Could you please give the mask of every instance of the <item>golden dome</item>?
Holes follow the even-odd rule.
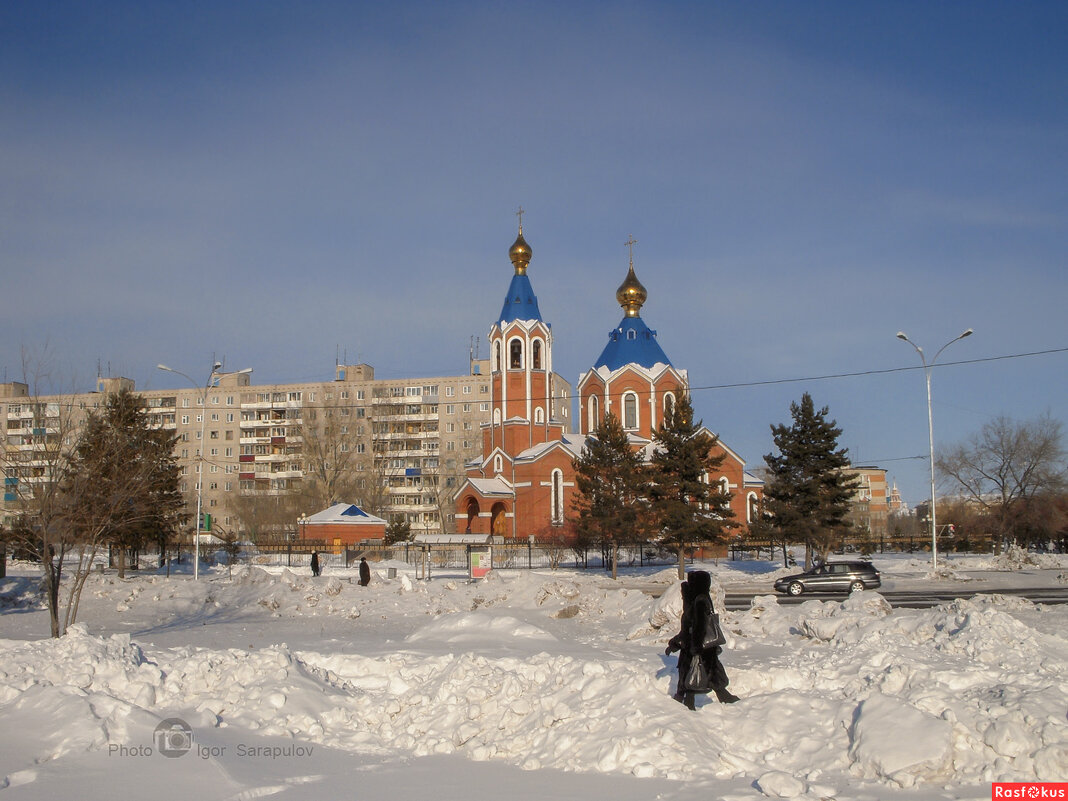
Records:
[[[631,263],[627,276],[618,289],[616,295],[617,301],[625,311],[627,317],[638,317],[640,310],[647,298],[647,291],[637,278]]]
[[[532,256],[532,250],[522,235],[522,229],[520,228],[517,238],[509,251],[509,257],[516,270],[516,275],[524,275]]]

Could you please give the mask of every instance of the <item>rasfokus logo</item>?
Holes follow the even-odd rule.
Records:
[[[992,783],[991,798],[995,800],[1000,799],[1021,799],[1025,801],[1041,801],[1045,799],[1055,799],[1068,800],[1068,782],[1021,782],[1017,783]]]

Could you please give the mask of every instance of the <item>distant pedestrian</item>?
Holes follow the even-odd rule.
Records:
[[[367,586],[370,582],[370,569],[365,557],[361,557],[359,568],[359,575],[360,577],[359,582],[360,586]]]
[[[688,582],[684,580],[680,586],[682,602],[682,609],[680,623],[680,630],[668,643],[665,653],[670,656],[674,652],[679,652],[678,663],[678,677],[673,698],[683,704],[685,698],[684,682],[689,669],[692,656],[690,649],[690,629],[692,622],[693,598],[692,588]]]
[[[318,577],[321,572],[320,560],[317,551],[313,551],[311,557],[311,568],[313,577]]]
[[[691,686],[688,679],[692,671],[688,670],[684,686],[683,703],[691,710],[695,709],[695,694],[713,692],[721,703],[733,703],[740,699],[727,690],[729,679],[719,657],[723,648],[718,644],[706,645],[706,639],[714,610],[710,594],[711,576],[707,571],[692,571],[687,575],[692,595],[692,616],[689,631],[689,645],[691,653],[691,669],[693,659],[700,659],[709,686]]]

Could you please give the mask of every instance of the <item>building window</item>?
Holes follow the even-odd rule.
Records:
[[[498,426],[501,422],[502,417],[500,408],[495,408],[493,411],[493,423]]]
[[[534,416],[536,424],[540,424],[544,423],[544,409],[539,406],[535,408],[535,412]]]
[[[472,390],[471,386],[469,385],[464,385],[462,390],[463,394],[467,395],[471,394]]]
[[[669,392],[664,394],[663,402],[664,418],[666,421],[673,413],[675,405],[675,398],[673,393]]]
[[[495,473],[501,473],[503,470],[503,461],[501,455],[496,455],[494,459],[494,469]]]
[[[523,365],[523,345],[521,340],[517,338],[509,341],[509,369],[522,369]]]
[[[500,372],[501,368],[501,345],[499,341],[494,344],[494,372]]]
[[[592,433],[599,425],[601,421],[599,410],[599,401],[596,395],[591,395],[588,399],[588,405],[587,409],[588,413],[587,429],[587,433]]]
[[[759,510],[758,499],[756,493],[750,492],[747,497],[747,523],[752,523],[758,518]]]
[[[542,369],[542,343],[540,339],[535,339],[532,346],[532,369],[538,370]]]
[[[633,392],[626,392],[623,397],[624,419],[624,428],[629,430],[638,429],[638,400],[637,395]]]
[[[564,521],[563,486],[563,475],[561,469],[554,469],[551,474],[551,521],[553,525],[562,525]]]

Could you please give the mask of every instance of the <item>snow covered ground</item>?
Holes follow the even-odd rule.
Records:
[[[879,594],[868,591],[840,601],[779,605],[769,588],[781,571],[765,561],[712,564],[716,593],[744,588],[766,591],[748,611],[723,614],[730,636],[724,657],[739,704],[702,703],[694,713],[672,700],[676,662],[663,648],[677,629],[680,602],[673,569],[627,574],[617,583],[598,572],[499,572],[477,585],[446,575],[420,583],[400,564],[399,577],[360,587],[348,572],[244,568],[204,570],[198,583],[187,575],[92,576],[85,589],[79,624],[60,640],[50,640],[32,565],[14,565],[0,584],[0,783],[9,797],[109,799],[119,793],[197,799],[429,797],[447,799],[737,799],[782,798],[909,801],[989,799],[991,781],[1068,781],[1068,606],[1041,606],[996,592],[1013,586],[1068,583],[1068,559],[1049,556],[1034,564],[1020,558],[948,557],[938,577],[921,558],[875,557],[887,589],[968,584],[991,593],[926,610],[892,610]],[[667,587],[659,599],[637,588]]]

